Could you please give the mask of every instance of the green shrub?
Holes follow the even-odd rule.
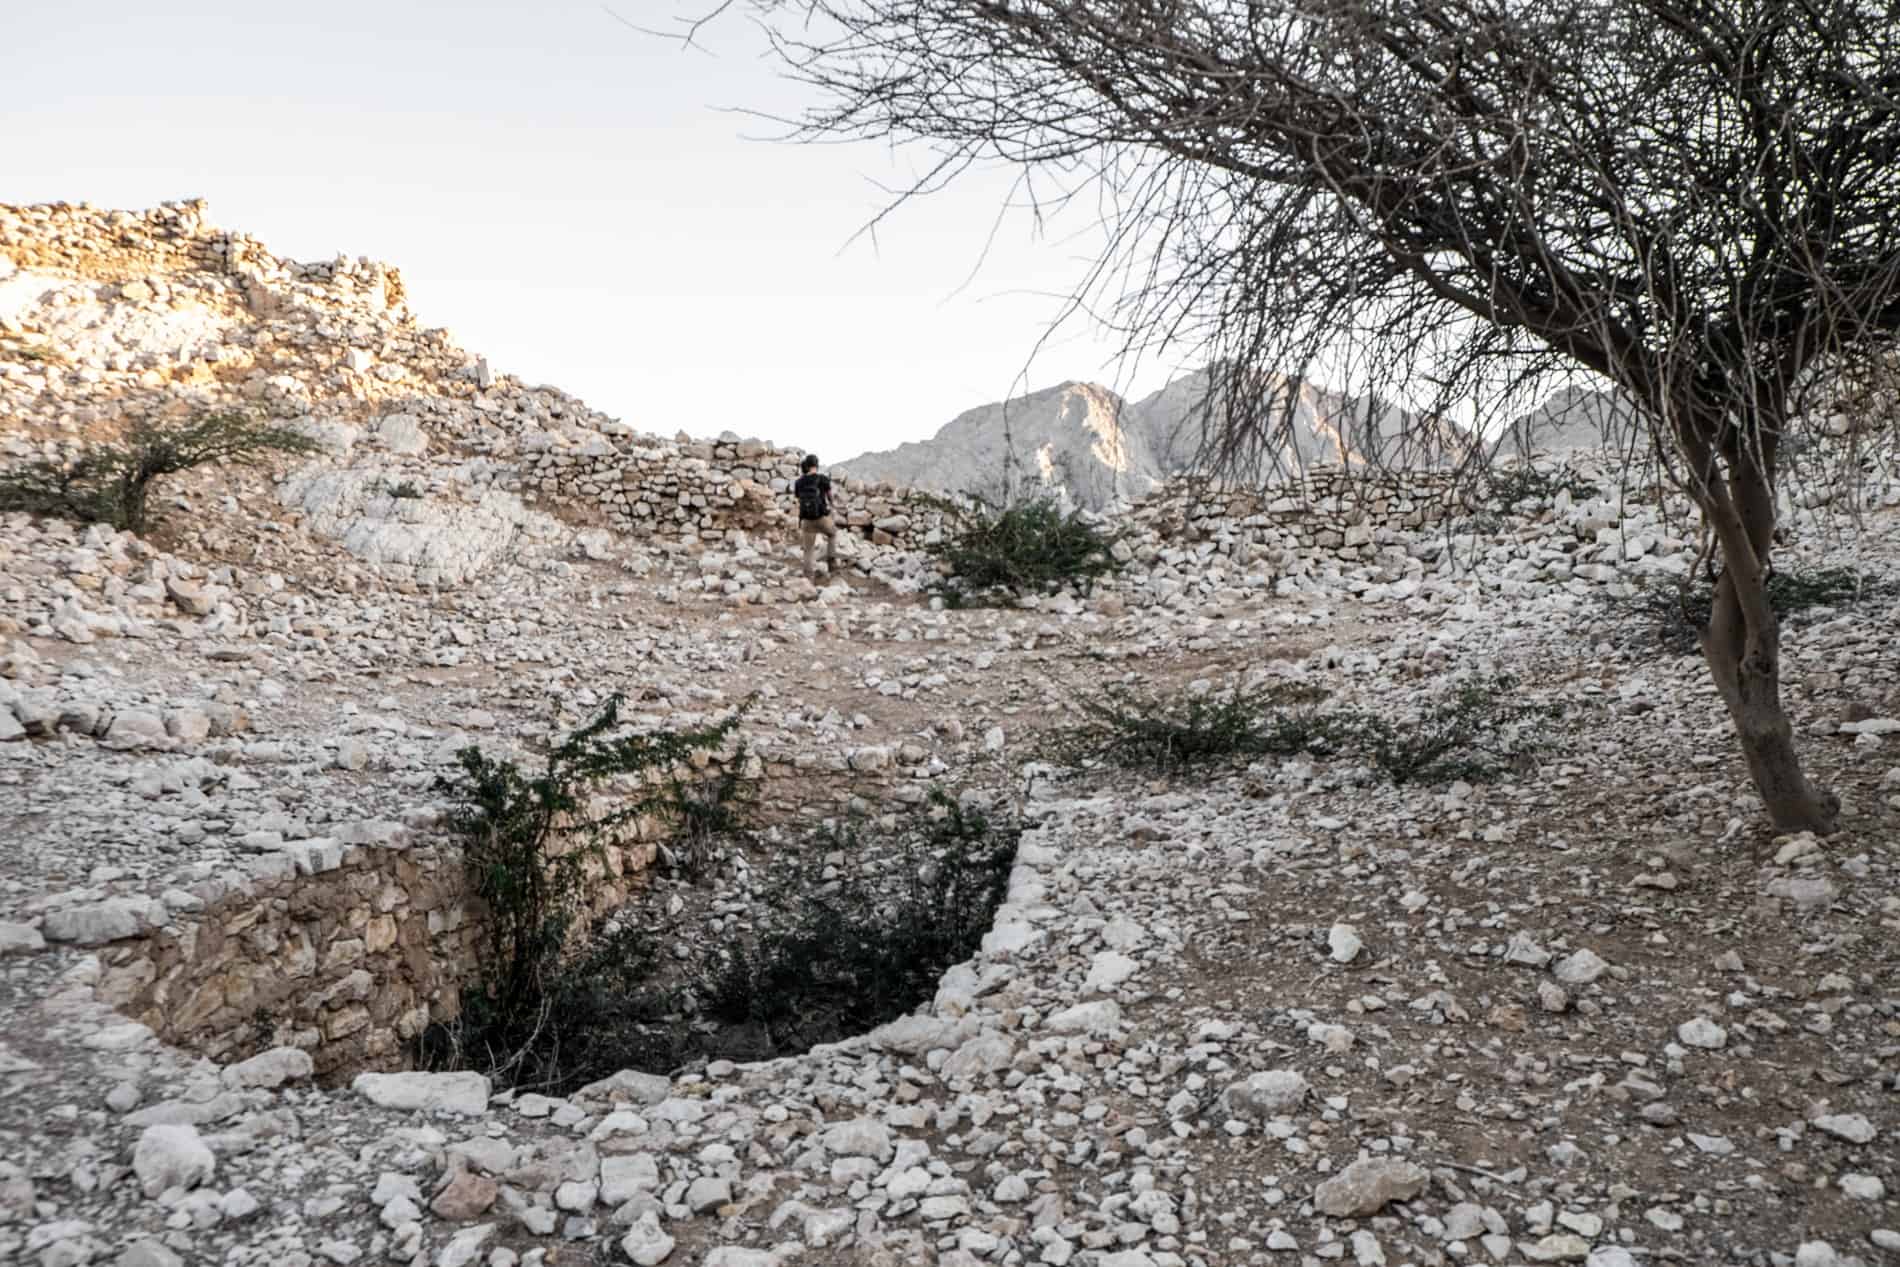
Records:
[[[1479,781],[1522,768],[1550,746],[1540,722],[1560,714],[1560,705],[1528,703],[1515,698],[1518,682],[1506,674],[1487,679],[1468,679],[1428,700],[1414,715],[1397,717],[1385,712],[1342,710],[1319,719],[1316,739],[1321,747],[1363,756],[1396,786],[1416,782]]]
[[[479,981],[462,991],[460,1016],[425,1032],[416,1053],[424,1068],[477,1068],[514,1086],[567,1090],[627,1067],[666,1073],[694,1059],[764,1057],[800,1051],[892,1020],[933,995],[942,971],[974,953],[1005,890],[1020,830],[933,792],[925,806],[882,833],[848,825],[776,850],[758,881],[767,903],[755,916],[759,928],[683,963],[660,949],[670,930],[615,915],[577,936],[589,866],[605,846],[644,815],[664,815],[676,827],[675,848],[709,850],[743,829],[744,798],[733,758],[724,773],[682,777],[673,773],[695,753],[726,744],[744,709],[713,726],[648,734],[618,735],[620,700],[616,697],[593,719],[554,745],[537,773],[469,747],[457,754],[461,773],[443,781],[455,801],[446,823],[462,844],[471,887],[489,911]]]
[[[1105,763],[1169,774],[1190,767],[1244,760],[1266,754],[1297,752],[1308,746],[1312,713],[1308,707],[1325,694],[1316,688],[1284,683],[1250,689],[1237,684],[1224,694],[1167,693],[1117,683],[1077,696],[1082,721],[1050,731],[1044,743],[1051,758],[1066,765]]]
[[[1078,510],[1063,511],[1054,498],[1046,496],[1004,507],[972,494],[972,505],[965,507],[937,498],[934,503],[946,515],[942,540],[925,548],[951,573],[933,588],[950,606],[1010,605],[1026,594],[1056,592],[1068,586],[1087,594],[1096,580],[1119,569],[1113,550],[1117,537],[1106,535]]]
[[[475,746],[457,752],[460,774],[441,784],[455,799],[445,824],[461,844],[471,889],[487,908],[487,934],[478,982],[462,994],[462,1017],[451,1032],[433,1035],[431,1058],[439,1063],[474,1064],[509,1080],[549,1081],[572,1063],[567,1048],[582,1039],[573,1033],[575,992],[605,969],[583,953],[578,974],[566,972],[590,864],[643,817],[666,814],[680,795],[667,776],[694,753],[722,746],[738,725],[743,708],[714,725],[653,733],[618,733],[622,699],[615,695],[593,719],[554,745],[538,773],[525,772],[513,761],[489,757]],[[615,942],[624,956],[629,941]]]
[[[1310,752],[1325,756],[1359,755],[1393,783],[1487,778],[1521,765],[1549,745],[1539,722],[1556,714],[1556,707],[1515,701],[1514,678],[1471,679],[1431,698],[1408,716],[1353,708],[1319,709],[1320,691],[1296,685],[1244,689],[1237,686],[1223,696],[1190,697],[1116,685],[1080,697],[1083,721],[1052,731],[1048,741],[1053,757],[1071,765],[1098,763],[1162,774],[1267,756]]]
[[[1005,891],[1020,829],[961,807],[939,791],[887,833],[848,828],[793,843],[774,854],[759,882],[767,902],[753,914],[759,928],[720,945],[700,945],[698,956],[684,963],[661,952],[661,937],[674,942],[674,931],[612,918],[596,927],[592,938],[563,956],[549,950],[539,961],[532,998],[505,998],[493,989],[464,991],[462,1016],[452,1025],[432,1027],[421,1045],[421,1063],[432,1068],[478,1068],[514,1085],[564,1091],[627,1068],[666,1073],[699,1059],[768,1059],[862,1032],[903,1014],[934,995],[942,972],[975,952]]]
[[[1639,582],[1628,596],[1603,595],[1603,604],[1619,626],[1615,641],[1627,648],[1657,647],[1676,656],[1700,654],[1700,635],[1712,615],[1715,581],[1707,577],[1679,582],[1655,581]],[[1838,566],[1807,571],[1771,571],[1764,590],[1775,613],[1785,616],[1818,607],[1839,608],[1900,596],[1900,580]]]
[[[147,527],[150,490],[159,478],[214,462],[256,463],[271,453],[308,453],[319,447],[308,437],[290,428],[264,424],[241,412],[210,413],[184,422],[139,421],[131,425],[120,440],[86,445],[71,461],[40,459],[0,472],[0,510],[18,510],[106,524],[141,534]]]
[[[692,777],[679,777],[668,783],[663,810],[673,826],[672,839],[660,846],[663,857],[693,880],[702,877],[709,867],[719,842],[744,837],[752,785],[741,775],[747,752],[742,747],[725,764]]]
[[[14,361],[18,363],[52,363],[63,360],[45,343],[31,342],[12,336],[0,336],[0,361]]]

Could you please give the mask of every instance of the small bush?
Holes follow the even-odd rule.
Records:
[[[256,463],[271,453],[309,453],[319,448],[312,439],[290,428],[263,424],[246,414],[229,412],[204,415],[185,422],[136,421],[119,441],[87,445],[70,462],[43,458],[0,473],[0,509],[63,517],[143,534],[147,526],[150,489],[159,478],[214,462]]]
[[[1466,516],[1455,523],[1459,531],[1478,536],[1495,536],[1502,532],[1504,524],[1500,515],[1488,511],[1484,511]]]
[[[1246,689],[1237,684],[1225,694],[1160,693],[1116,683],[1077,697],[1083,721],[1051,732],[1046,742],[1050,757],[1064,764],[1103,763],[1169,773],[1192,767],[1243,760],[1266,754],[1297,752],[1309,745],[1311,705],[1325,693],[1293,683]]]
[[[472,1063],[510,1080],[553,1082],[572,1061],[565,1049],[585,1040],[570,1032],[583,1014],[574,1012],[575,992],[605,970],[584,955],[573,979],[562,979],[589,869],[605,849],[644,816],[665,813],[679,795],[664,777],[695,752],[720,747],[736,728],[744,709],[711,726],[646,734],[617,734],[621,697],[614,696],[596,717],[555,745],[538,773],[524,773],[514,761],[492,758],[473,746],[457,752],[461,774],[442,783],[456,799],[446,824],[462,845],[471,888],[488,908],[488,935],[479,983],[462,993],[463,1014],[453,1032],[431,1036],[433,1062],[465,1066]],[[616,784],[621,796],[603,795]]]
[[[1677,656],[1700,654],[1700,635],[1712,615],[1715,581],[1705,578],[1692,581],[1640,583],[1628,597],[1603,596],[1603,603],[1622,629],[1618,642],[1625,647],[1654,646]],[[1838,567],[1804,571],[1776,571],[1770,573],[1764,590],[1776,614],[1785,616],[1818,607],[1838,608],[1886,598],[1900,597],[1900,580]]]
[[[377,487],[377,491],[396,499],[421,499],[424,495],[420,486],[410,479],[395,483],[383,479]]]
[[[1412,717],[1394,717],[1388,714],[1349,709],[1326,716],[1318,725],[1318,741],[1324,747],[1362,755],[1394,784],[1459,780],[1480,781],[1524,766],[1550,745],[1538,722],[1559,715],[1561,706],[1516,701],[1517,681],[1506,674],[1491,679],[1469,679],[1432,699]]]
[[[1538,721],[1555,715],[1555,706],[1514,702],[1515,680],[1503,676],[1471,680],[1429,700],[1411,717],[1351,708],[1322,710],[1315,705],[1322,694],[1311,687],[1235,688],[1226,695],[1188,698],[1116,685],[1081,699],[1084,721],[1051,733],[1052,756],[1069,764],[1100,763],[1163,774],[1265,756],[1300,753],[1361,756],[1393,783],[1488,778],[1522,764],[1548,745]]]
[[[933,589],[951,606],[1011,605],[1027,593],[1054,593],[1070,585],[1087,594],[1097,579],[1119,569],[1113,550],[1116,540],[1086,520],[1080,510],[1063,511],[1053,498],[1044,497],[1004,507],[973,494],[969,508],[938,499],[935,504],[946,514],[943,540],[926,548],[951,574]]]

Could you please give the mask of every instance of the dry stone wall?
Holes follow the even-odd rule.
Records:
[[[468,892],[460,852],[442,840],[411,843],[412,832],[394,823],[365,823],[352,841],[330,838],[293,842],[235,883],[209,883],[196,894],[202,909],[101,946],[100,998],[170,1042],[228,1062],[274,1046],[295,1046],[312,1054],[318,1075],[404,1067],[409,1045],[429,1024],[456,1016],[460,987],[474,975],[482,942],[484,909]],[[607,849],[594,866],[589,891],[596,913],[623,903],[655,856],[655,843],[645,841]],[[104,910],[74,912],[78,942],[120,931]],[[117,901],[136,925],[139,902]]]
[[[544,499],[580,503],[596,510],[613,529],[634,536],[715,543],[734,536],[788,530],[795,526],[796,510],[790,491],[804,453],[754,440],[691,441],[595,436],[576,444],[549,433],[530,433],[522,438],[520,459],[523,487]],[[835,477],[839,526],[881,546],[916,550],[941,526],[943,515],[927,494],[885,485],[862,485]]]
[[[1371,557],[1378,547],[1473,510],[1469,488],[1448,472],[1432,471],[1373,473],[1343,468],[1315,470],[1266,490],[1231,489],[1205,479],[1176,480],[1136,507],[1129,517],[1138,537],[1215,541],[1226,554],[1250,545],[1287,544],[1303,551],[1335,554],[1345,561]]]
[[[748,440],[712,441],[594,438],[578,444],[544,432],[523,437],[522,486],[542,499],[580,503],[596,509],[613,529],[633,535],[708,542],[792,529],[796,514],[790,491],[803,452]],[[1371,473],[1341,468],[1315,470],[1264,491],[1226,488],[1208,479],[1176,479],[1123,513],[1106,516],[1134,534],[1132,545],[1183,535],[1234,542],[1279,543],[1356,560],[1369,548],[1471,509],[1454,475],[1437,471]],[[842,526],[881,546],[914,551],[939,538],[946,518],[938,495],[885,484],[863,486],[838,478]]]
[[[54,912],[47,925],[50,940],[98,947],[101,999],[172,1044],[227,1062],[283,1045],[308,1051],[321,1078],[408,1066],[413,1043],[429,1025],[458,1015],[460,989],[478,975],[485,936],[486,908],[468,891],[462,854],[449,838],[389,822],[367,821],[333,836],[284,842],[238,872],[157,898],[116,898]],[[853,798],[915,803],[924,799],[923,784],[909,777],[925,759],[924,749],[869,745],[817,755],[781,750],[698,753],[693,764],[711,781],[733,767],[748,786],[743,799],[764,822],[822,807],[828,812],[846,809]],[[654,862],[667,835],[661,822],[646,821],[627,842],[605,848],[589,866],[587,915],[598,916],[623,906]]]

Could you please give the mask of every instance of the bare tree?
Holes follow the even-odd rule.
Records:
[[[1014,164],[1039,211],[1080,206],[1101,218],[1106,244],[1075,305],[1124,332],[1133,351],[1199,349],[1216,368],[1207,418],[1223,461],[1238,466],[1279,442],[1294,394],[1271,386],[1348,371],[1433,424],[1459,401],[1514,401],[1554,372],[1583,371],[1618,387],[1642,417],[1656,459],[1698,507],[1719,552],[1720,578],[1701,646],[1756,785],[1777,828],[1833,830],[1839,800],[1804,774],[1781,698],[1779,628],[1765,591],[1775,539],[1778,482],[1807,436],[1826,437],[1820,394],[1900,330],[1900,27],[1887,0],[750,0],[786,70],[818,91],[797,132],[806,139],[877,136],[928,154],[914,193],[927,193],[978,163]]]

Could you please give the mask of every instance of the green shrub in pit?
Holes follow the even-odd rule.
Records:
[[[743,709],[710,726],[650,733],[619,733],[622,698],[615,695],[592,720],[556,743],[538,772],[525,772],[514,761],[490,757],[475,746],[457,752],[460,775],[443,781],[454,802],[445,824],[461,845],[471,889],[486,907],[488,936],[478,982],[463,991],[460,1019],[428,1036],[423,1055],[428,1064],[478,1068],[512,1082],[549,1085],[575,1063],[569,1048],[587,1038],[575,1031],[577,992],[604,971],[595,961],[598,945],[574,958],[574,935],[591,863],[644,817],[665,815],[682,797],[673,774],[696,754],[724,746],[739,723]],[[622,969],[632,962],[630,941],[620,944]]]

